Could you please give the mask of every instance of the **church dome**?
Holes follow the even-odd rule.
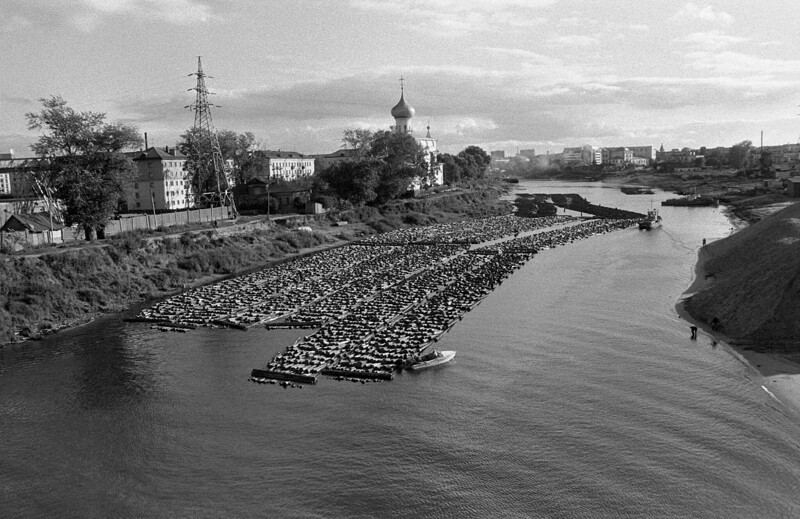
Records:
[[[404,118],[407,119],[414,117],[415,112],[414,108],[405,101],[402,92],[401,94],[401,98],[397,105],[394,106],[391,110],[391,115],[396,119]]]

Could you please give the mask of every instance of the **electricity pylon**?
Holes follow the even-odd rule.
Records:
[[[189,75],[197,77],[197,86],[191,89],[196,92],[196,103],[187,107],[195,112],[194,124],[190,136],[191,140],[192,156],[190,162],[195,175],[197,202],[202,206],[208,206],[217,203],[231,208],[232,214],[236,216],[236,209],[231,189],[231,180],[223,159],[216,131],[213,125],[208,98],[209,93],[204,82],[207,76],[202,70],[201,57],[198,56],[198,72]]]

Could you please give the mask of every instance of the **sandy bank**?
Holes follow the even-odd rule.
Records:
[[[713,285],[715,280],[714,276],[707,276],[706,263],[709,258],[709,248],[705,246],[698,251],[698,259],[695,268],[695,277],[691,285],[681,297],[676,306],[677,314],[690,325],[694,325],[701,329],[715,341],[723,344],[734,356],[747,365],[760,377],[759,383],[768,395],[782,404],[793,408],[796,412],[800,412],[800,354],[765,353],[735,345],[731,339],[719,331],[712,330],[707,324],[693,318],[686,308],[685,301],[693,295]]]

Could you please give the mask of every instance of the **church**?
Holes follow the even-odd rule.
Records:
[[[443,165],[437,162],[438,149],[437,146],[437,140],[432,137],[430,131],[430,126],[427,126],[427,133],[425,137],[415,137],[415,139],[425,152],[425,160],[427,164],[429,175],[432,178],[433,186],[443,185],[444,181],[443,169]],[[395,124],[392,129],[397,132],[413,134],[413,130],[410,124],[410,120],[415,116],[415,109],[404,100],[404,92],[403,81],[401,78],[401,97],[399,101],[391,110],[391,115],[395,120]],[[422,181],[418,177],[412,184],[416,191],[422,187]]]

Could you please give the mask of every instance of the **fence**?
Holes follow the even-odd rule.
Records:
[[[139,229],[154,229],[160,227],[169,227],[173,226],[216,221],[230,218],[229,207],[215,207],[213,208],[150,215],[146,214],[112,220],[106,223],[105,230],[106,236],[112,236],[127,231],[131,231]]]
[[[181,212],[132,216],[109,221],[105,227],[105,236],[112,236],[122,232],[140,229],[151,229],[196,223],[212,222],[214,221],[228,219],[230,216],[228,207],[217,207],[208,209],[190,210]],[[50,243],[64,243],[84,240],[84,233],[76,226],[51,231],[47,230],[39,232],[21,231],[14,232],[4,231],[0,237],[5,246],[18,250],[28,246],[38,246]]]

